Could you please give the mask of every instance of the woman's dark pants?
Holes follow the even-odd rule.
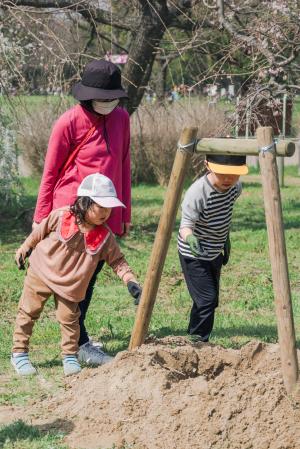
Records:
[[[222,254],[212,261],[208,261],[188,258],[183,256],[179,253],[180,260],[187,287],[193,301],[188,329],[188,334],[199,336],[200,341],[208,341],[213,328],[215,308],[218,306],[219,290],[219,283],[223,258]]]
[[[79,303],[79,306],[81,314],[79,319],[80,329],[79,346],[80,346],[88,342],[89,340],[88,334],[84,323],[87,311],[89,307],[93,292],[96,280],[98,275],[102,268],[104,264],[103,260],[98,263],[98,264],[96,269],[91,279],[87,289],[86,295],[84,300]]]

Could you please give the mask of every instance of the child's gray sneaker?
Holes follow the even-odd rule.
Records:
[[[93,346],[99,348],[103,348],[103,344],[102,342],[94,341],[90,338],[89,339],[89,343]]]
[[[98,347],[93,345],[88,341],[88,342],[80,346],[78,354],[78,360],[83,363],[87,365],[99,366],[110,362],[114,359],[103,351]]]
[[[17,373],[22,376],[28,376],[37,374],[37,371],[30,361],[28,353],[16,353],[11,355],[11,363]]]
[[[81,371],[81,367],[76,356],[77,355],[65,355],[63,358],[63,367],[65,376],[67,376],[77,374]]]

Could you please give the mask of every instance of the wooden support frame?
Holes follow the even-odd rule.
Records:
[[[299,372],[289,279],[285,242],[276,156],[292,156],[295,151],[295,143],[291,141],[283,141],[275,146],[271,127],[263,127],[257,129],[257,139],[202,139],[198,144],[196,150],[201,153],[248,155],[259,155],[261,169],[270,257],[271,261],[276,314],[283,376],[285,386],[288,393],[292,393],[299,379]],[[178,207],[183,188],[184,177],[192,153],[190,148],[195,147],[197,128],[187,128],[182,131],[171,175],[146,275],[141,300],[138,308],[130,342],[129,349],[133,349],[143,344],[147,333],[165,260]]]
[[[258,144],[256,139],[242,138],[238,139],[232,138],[204,138],[199,140],[196,151],[199,153],[208,154],[241,155],[245,155],[247,156],[252,155],[259,156],[259,149]],[[296,139],[295,141],[291,140],[279,140],[276,144],[276,156],[284,156],[291,157],[295,152],[295,145]]]
[[[196,145],[197,128],[187,128],[182,131],[171,174],[157,231],[144,283],[142,295],[140,300],[132,333],[130,342],[129,349],[133,349],[143,343],[147,333],[156,296],[172,232],[183,188],[183,184],[187,167]]]
[[[275,301],[275,308],[276,312],[279,343],[281,356],[282,372],[285,386],[288,393],[292,393],[295,387],[299,377],[299,371],[296,346],[296,342],[292,306],[287,257],[283,222],[280,189],[275,149],[273,143],[273,134],[272,127],[263,127],[257,129],[257,140],[260,150],[259,159],[261,171],[266,221],[267,226],[269,250],[272,272],[272,278]]]

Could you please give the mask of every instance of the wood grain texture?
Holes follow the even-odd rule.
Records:
[[[192,153],[188,151],[178,149],[175,158],[160,218],[146,275],[141,298],[138,308],[130,342],[129,349],[133,349],[144,342],[148,329],[157,293],[166,256],[178,208],[182,193],[185,175]],[[179,141],[181,145],[186,145],[195,141],[197,134],[197,128],[185,128],[182,132]]]
[[[281,355],[282,371],[285,386],[288,393],[294,391],[299,375],[299,370],[297,356],[294,324],[286,249],[282,212],[281,198],[280,191],[276,158],[274,153],[268,152],[259,154],[259,159],[261,171],[268,238],[269,250],[272,272],[272,277],[275,301],[279,342]],[[263,127],[257,129],[257,136],[258,146],[263,147],[268,145],[272,142],[273,136],[271,127]]]
[[[259,147],[256,139],[244,139],[222,138],[203,138],[198,142],[197,149],[197,153],[204,153],[215,154],[222,155],[220,154],[235,155],[254,155],[258,156],[259,152]],[[295,153],[295,143],[291,140],[282,140],[277,143],[276,148],[276,155],[290,157]]]

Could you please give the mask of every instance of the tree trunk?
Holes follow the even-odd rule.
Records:
[[[158,14],[151,9],[147,3],[142,9],[138,31],[134,33],[132,41],[129,50],[128,62],[123,72],[123,83],[129,95],[128,108],[128,112],[131,114],[136,110],[143,96],[151,75],[152,68],[156,55],[157,48],[164,34],[165,29],[162,22],[166,23],[165,15],[167,11],[161,7],[157,11]]]
[[[131,34],[131,40],[128,57],[128,61],[123,70],[123,83],[129,95],[128,110],[130,114],[138,107],[150,78],[154,61],[162,38],[166,28],[169,26],[172,16],[169,12],[166,0],[136,0],[133,14],[118,20],[118,15],[113,15],[114,26],[118,28],[122,29]],[[1,5],[9,9],[12,5],[23,6],[29,6],[35,8],[64,8],[66,10],[79,12],[89,22],[93,19],[96,24],[103,23],[109,26],[112,18],[111,14],[99,6],[95,5],[94,9],[90,8],[92,3],[87,0],[78,4],[69,0],[2,0]],[[134,14],[137,10],[139,14]]]
[[[161,59],[157,59],[156,62],[158,67],[156,80],[155,87],[156,93],[158,100],[159,100],[163,101],[165,98],[166,84],[167,66],[166,61]]]

